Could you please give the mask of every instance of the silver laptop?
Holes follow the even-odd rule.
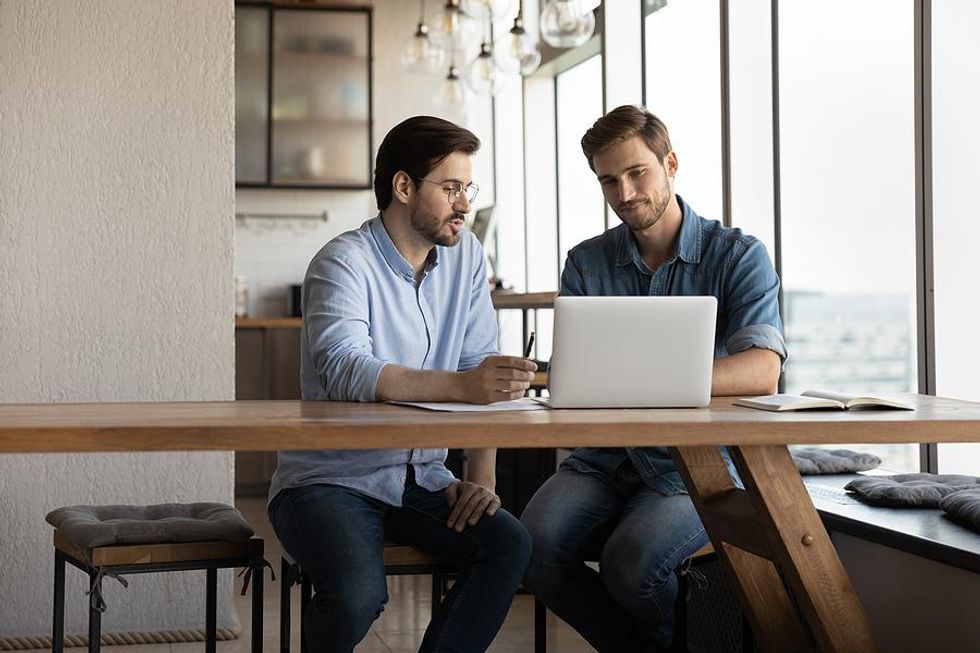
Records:
[[[553,408],[601,408],[704,407],[710,400],[717,302],[714,296],[656,296],[590,297],[558,297],[555,301],[553,352],[549,370],[549,405]]]

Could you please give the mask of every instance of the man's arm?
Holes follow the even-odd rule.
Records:
[[[777,353],[768,349],[752,348],[714,361],[711,394],[715,396],[750,395],[761,395],[772,394],[776,392],[780,372],[781,358]]]
[[[529,387],[537,367],[534,362],[521,358],[506,356],[488,356],[475,368],[460,372],[429,370],[419,370],[389,363],[382,368],[376,387],[376,400],[435,401],[454,401],[484,404],[521,398]]]
[[[495,493],[495,479],[496,449],[468,449],[467,454],[467,481],[454,483],[447,488],[447,499],[452,509],[446,526],[460,532],[468,525],[475,525],[484,514],[492,517],[500,507],[500,499]]]

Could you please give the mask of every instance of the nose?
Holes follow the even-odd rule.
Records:
[[[461,213],[470,213],[471,207],[467,195],[465,191],[463,191],[452,205],[453,209]]]
[[[619,180],[618,188],[621,202],[627,202],[633,198],[636,194],[634,186],[629,178]]]

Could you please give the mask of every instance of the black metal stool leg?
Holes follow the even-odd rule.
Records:
[[[63,653],[64,647],[65,590],[65,578],[66,560],[59,550],[55,550],[54,587],[53,610],[52,639],[52,653]]]
[[[90,591],[88,633],[89,641],[89,645],[88,649],[90,653],[99,653],[101,645],[101,613],[96,607],[96,603],[92,599],[96,592],[101,592],[101,579],[99,579],[97,571],[89,569],[90,583]]]
[[[300,580],[301,590],[301,653],[308,653],[308,646],[305,637],[305,618],[307,609],[312,597],[312,587],[311,582],[307,574],[301,572],[301,576]]]
[[[205,649],[206,653],[216,653],[216,626],[217,622],[216,618],[217,604],[217,569],[211,568],[206,570],[206,604]]]
[[[431,615],[434,619],[441,603],[444,584],[443,575],[439,573],[433,573],[432,577],[431,606]]]
[[[535,598],[534,601],[534,649],[535,653],[546,653],[547,649],[547,608],[539,599]]]
[[[293,584],[293,580],[291,574],[291,567],[285,557],[281,557],[280,584],[280,653],[289,653],[290,647],[291,625],[291,588]]]
[[[253,572],[252,595],[251,599],[252,605],[251,649],[252,653],[262,653],[263,647],[263,630],[264,566],[261,564],[256,564],[253,568]]]

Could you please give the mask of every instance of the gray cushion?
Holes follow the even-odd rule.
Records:
[[[877,468],[881,462],[880,458],[871,454],[844,449],[829,450],[816,448],[792,448],[791,453],[794,463],[801,474],[806,475],[831,474],[853,473]]]
[[[852,481],[844,489],[854,492],[862,499],[874,505],[905,507],[936,507],[942,498],[956,491],[971,488],[980,488],[980,481],[977,477],[960,475],[940,475],[924,473],[904,474],[882,477],[866,477]]]
[[[78,506],[58,508],[47,515],[46,520],[56,528],[69,543],[82,550],[109,545],[146,544],[210,541],[245,542],[253,535],[253,529],[234,507],[218,503],[192,503],[188,504],[162,504],[146,506],[121,505],[103,506]]]
[[[980,533],[980,488],[973,488],[957,491],[949,494],[939,501],[939,507],[955,521]]]

